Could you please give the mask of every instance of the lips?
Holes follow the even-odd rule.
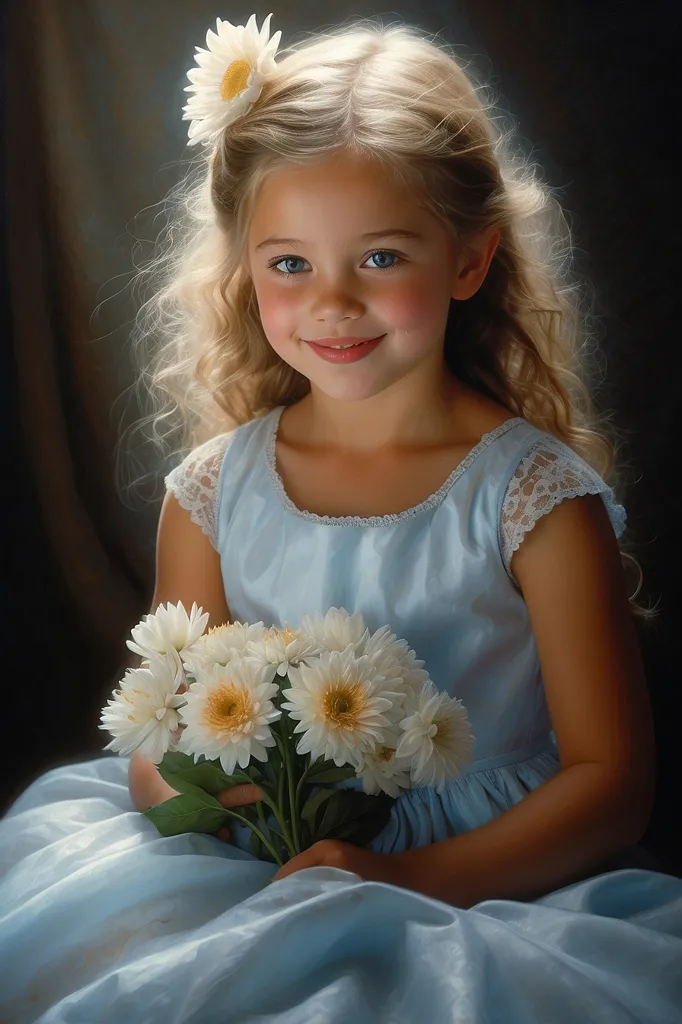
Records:
[[[363,344],[376,339],[372,338],[346,337],[348,338],[329,338],[310,341],[306,343],[316,345],[321,347],[325,347],[337,349],[344,349],[359,344]]]
[[[368,357],[379,346],[385,335],[376,338],[370,339],[350,338],[322,339],[318,342],[310,341],[306,342],[313,352],[327,362],[348,364]],[[340,345],[344,347],[335,347]]]

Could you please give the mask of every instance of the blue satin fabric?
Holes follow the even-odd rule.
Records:
[[[612,871],[529,902],[489,900],[468,911],[334,869],[311,868],[264,888],[276,869],[250,856],[246,830],[234,826],[232,845],[199,834],[164,838],[129,802],[126,759],[109,757],[53,770],[34,782],[0,822],[0,1022],[58,1024],[229,1024],[233,1022],[405,1024],[426,1018],[431,1024],[607,1024],[669,1024],[682,1019],[682,880],[636,868]],[[538,660],[524,601],[502,564],[498,531],[502,497],[518,463],[542,434],[519,418],[484,439],[436,496],[408,515],[358,522],[300,515],[288,501],[271,463],[279,410],[236,431],[224,460],[219,481],[218,540],[227,599],[234,619],[295,625],[304,614],[334,606],[362,612],[371,630],[387,623],[414,647],[439,687],[463,699],[476,739],[474,762],[440,795],[425,787],[403,793],[371,848],[384,854],[419,847],[480,826],[512,806],[559,770]],[[616,530],[619,517],[605,484],[600,489]]]
[[[186,835],[162,839],[151,824],[132,809],[126,785],[127,761],[113,757],[56,769],[34,782],[0,823],[0,978],[0,1020],[18,1024],[310,1024],[412,1024],[419,1021],[441,1024],[676,1024],[682,1005],[682,881],[650,870],[622,870],[604,874],[529,903],[491,899],[467,911],[388,885],[364,882],[351,873],[326,868],[307,869],[264,889],[275,868],[211,836]]]

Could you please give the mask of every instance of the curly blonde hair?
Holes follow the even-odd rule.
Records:
[[[227,127],[211,151],[199,159],[168,197],[169,219],[153,256],[139,278],[151,284],[152,293],[139,310],[133,336],[140,400],[149,411],[135,426],[164,453],[183,454],[213,436],[304,396],[310,383],[272,351],[261,325],[253,286],[242,260],[253,203],[266,176],[281,165],[313,163],[338,149],[380,162],[440,220],[460,246],[491,227],[500,231],[500,241],[483,285],[468,302],[452,302],[445,330],[445,361],[456,377],[571,447],[617,492],[621,482],[614,463],[619,440],[608,416],[594,411],[590,387],[597,384],[599,364],[589,286],[574,273],[572,233],[560,204],[531,161],[513,146],[514,129],[498,127],[492,95],[456,57],[453,48],[413,27],[354,18],[353,23],[307,37],[280,52],[277,65],[251,110]],[[639,576],[630,603],[634,615],[650,619],[657,611],[635,603],[643,580],[639,564],[621,539],[621,560]]]

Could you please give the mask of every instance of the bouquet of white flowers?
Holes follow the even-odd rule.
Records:
[[[144,813],[164,836],[193,831],[214,833],[232,816],[251,829],[254,855],[281,864],[321,839],[334,838],[362,845],[380,831],[401,788],[432,786],[439,792],[471,756],[474,741],[462,702],[438,691],[414,652],[385,625],[371,635],[361,615],[334,608],[326,614],[306,615],[297,629],[236,622],[206,630],[208,618],[194,603],[189,616],[182,604],[169,604],[146,616],[133,630],[127,646],[143,658],[141,666],[128,670],[102,712],[100,726],[114,737],[106,747],[125,757],[137,749],[156,763],[160,774],[180,794]],[[264,799],[237,811],[223,807],[214,794],[241,783],[257,784]],[[361,780],[361,789],[338,789],[338,784],[354,777]]]

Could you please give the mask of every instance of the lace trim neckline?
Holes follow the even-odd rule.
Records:
[[[297,516],[319,524],[339,526],[385,526],[400,523],[419,515],[439,505],[459,478],[485,449],[493,442],[518,424],[526,422],[522,417],[513,417],[505,421],[492,431],[485,433],[471,451],[454,469],[440,488],[418,504],[401,512],[372,517],[346,516],[337,517],[313,513],[299,508],[289,497],[285,489],[283,481],[276,467],[276,445],[280,421],[286,406],[274,408],[268,431],[268,439],[265,449],[265,454],[269,475],[275,491],[285,510]]]

